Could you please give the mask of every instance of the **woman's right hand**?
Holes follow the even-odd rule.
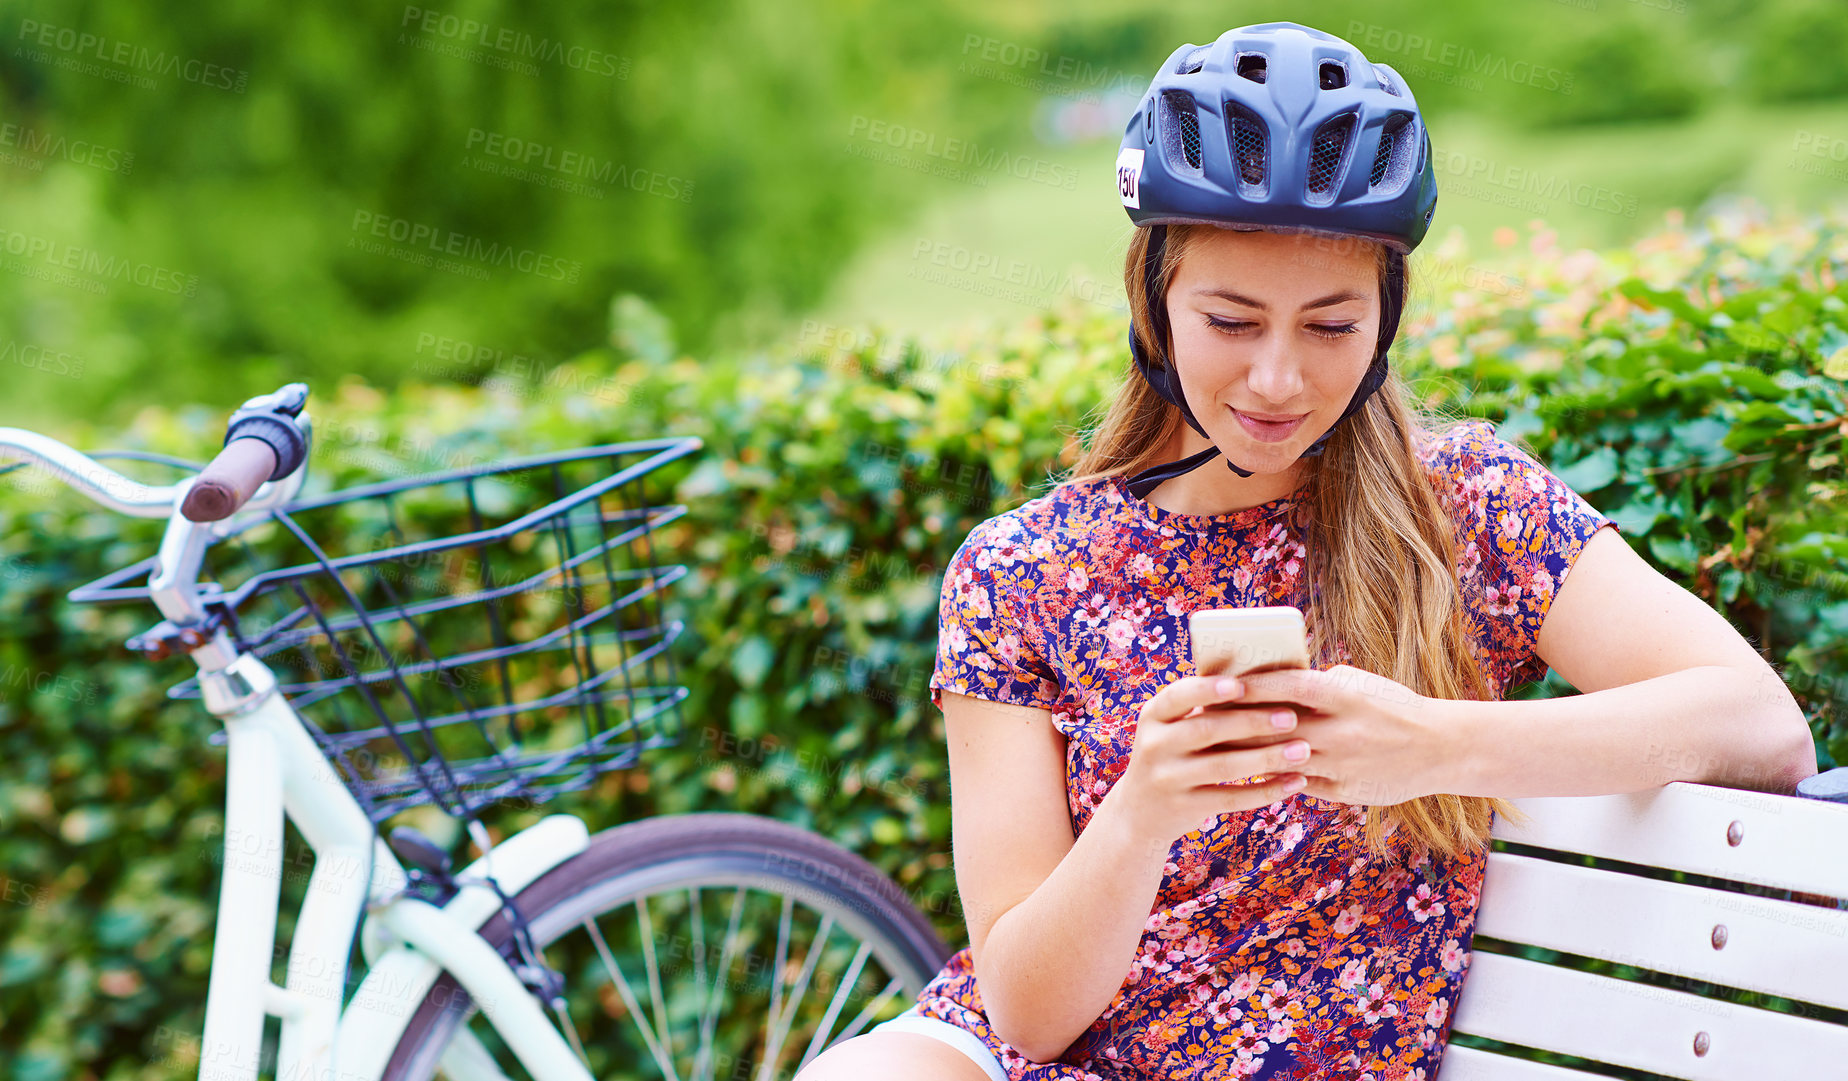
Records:
[[[1233,677],[1189,676],[1171,681],[1141,706],[1130,761],[1107,797],[1124,801],[1126,813],[1151,840],[1165,847],[1215,814],[1260,808],[1301,789],[1306,758],[1294,762],[1284,756],[1286,747],[1309,745],[1295,736],[1296,711],[1284,705],[1248,705],[1215,709],[1215,704],[1236,698],[1242,691],[1242,681]],[[1273,713],[1289,713],[1288,726],[1274,726]],[[1269,778],[1240,785],[1227,782],[1269,773]],[[1234,684],[1223,693],[1216,687],[1223,678]]]

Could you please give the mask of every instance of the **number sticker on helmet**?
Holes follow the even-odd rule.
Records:
[[[1128,207],[1140,209],[1139,180],[1144,160],[1144,150],[1137,148],[1126,148],[1121,151],[1117,160],[1117,171],[1119,191],[1123,204]]]

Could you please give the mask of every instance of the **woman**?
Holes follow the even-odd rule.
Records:
[[[1126,262],[1134,372],[1066,482],[971,531],[945,572],[933,700],[944,710],[953,784],[953,846],[970,938],[903,1016],[827,1050],[801,1080],[913,1078],[1434,1078],[1465,973],[1493,812],[1513,813],[1505,798],[1629,791],[1677,780],[1767,779],[1783,791],[1816,768],[1803,713],[1755,651],[1722,617],[1637,559],[1606,517],[1481,421],[1446,422],[1419,412],[1386,362],[1406,296],[1405,257],[1425,235],[1437,197],[1425,125],[1404,82],[1342,40],[1293,23],[1263,23],[1177,50],[1161,68],[1125,134],[1118,189],[1137,229]],[[1185,616],[1200,608],[1291,604],[1304,610],[1315,668],[1222,681],[1193,675]],[[1550,663],[1586,694],[1543,702],[1501,702],[1507,687],[1541,677]],[[1692,776],[1650,746],[1665,738],[1716,764]],[[1229,471],[1199,468],[1222,454]]]

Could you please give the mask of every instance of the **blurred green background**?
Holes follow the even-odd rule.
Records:
[[[1841,190],[1848,162],[1806,150],[1848,147],[1848,9],[1824,0],[1589,0],[1481,5],[1315,0],[1286,6],[1192,2],[673,4],[387,6],[336,2],[273,8],[32,2],[9,5],[0,60],[0,182],[6,187],[0,304],[6,418],[120,420],[147,403],[197,400],[226,405],[288,378],[355,374],[382,388],[407,378],[478,380],[504,356],[551,365],[605,339],[613,296],[631,293],[667,317],[676,344],[694,353],[756,347],[867,320],[906,330],[1027,315],[1037,296],[995,295],[928,272],[957,261],[996,260],[1045,291],[1115,304],[1128,223],[1113,193],[1114,148],[1133,100],[1168,51],[1240,23],[1284,16],[1342,34],[1405,76],[1428,113],[1441,169],[1437,235],[1459,228],[1483,251],[1496,227],[1543,219],[1567,246],[1620,244],[1660,221],[1663,210],[1745,192],[1777,205],[1809,205]]]
[[[689,629],[685,744],[563,806],[601,828],[648,814],[746,810],[806,825],[875,861],[958,944],[942,722],[927,698],[941,566],[974,524],[1037,493],[1123,374],[1121,260],[1128,230],[1111,171],[1124,115],[1163,57],[1239,23],[1287,17],[1338,32],[1404,75],[1430,117],[1441,195],[1432,237],[1414,258],[1416,298],[1397,361],[1434,407],[1493,418],[1623,526],[1633,548],[1720,610],[1776,664],[1809,713],[1823,767],[1848,761],[1848,520],[1840,446],[1848,361],[1848,8],[1809,0],[1530,0],[1497,6],[1375,3],[1074,3],[550,5],[206,7],[25,3],[1,14],[0,424],[38,429],[84,447],[129,446],[203,458],[236,402],[295,378],[314,385],[313,491],[549,449],[674,432],[707,440],[671,483],[691,515],[666,547],[695,571],[674,589]],[[148,555],[158,536],[14,472],[0,490],[0,952],[0,1077],[161,1081],[190,1076],[207,972],[224,764],[195,705],[163,697],[187,664],[147,665],[119,648],[153,613],[69,605],[68,588]],[[1571,693],[1554,677],[1518,695]]]

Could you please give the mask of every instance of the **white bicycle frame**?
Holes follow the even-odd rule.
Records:
[[[399,1040],[443,971],[448,971],[537,1081],[590,1081],[591,1075],[507,961],[478,932],[503,906],[489,879],[510,896],[588,846],[588,828],[574,815],[553,815],[496,845],[458,875],[459,891],[440,908],[405,892],[407,874],[258,658],[238,652],[221,631],[194,651],[206,707],[227,729],[228,759],[223,869],[199,1065],[200,1081],[257,1081],[267,1016],[281,1019],[275,1081],[380,1081]],[[303,473],[262,485],[238,517],[219,523],[193,523],[177,510],[193,481],[162,487],[140,485],[52,439],[0,427],[0,462],[15,458],[39,466],[104,506],[126,514],[169,519],[149,586],[156,604],[174,627],[199,625],[206,615],[195,585],[205,549],[244,516],[284,504],[299,491]],[[284,983],[272,982],[285,846],[284,821],[293,822],[313,853],[313,868],[292,938]],[[507,1081],[468,1029],[460,1028],[440,1063],[452,1081]],[[368,968],[350,1003],[344,999],[355,933]]]

